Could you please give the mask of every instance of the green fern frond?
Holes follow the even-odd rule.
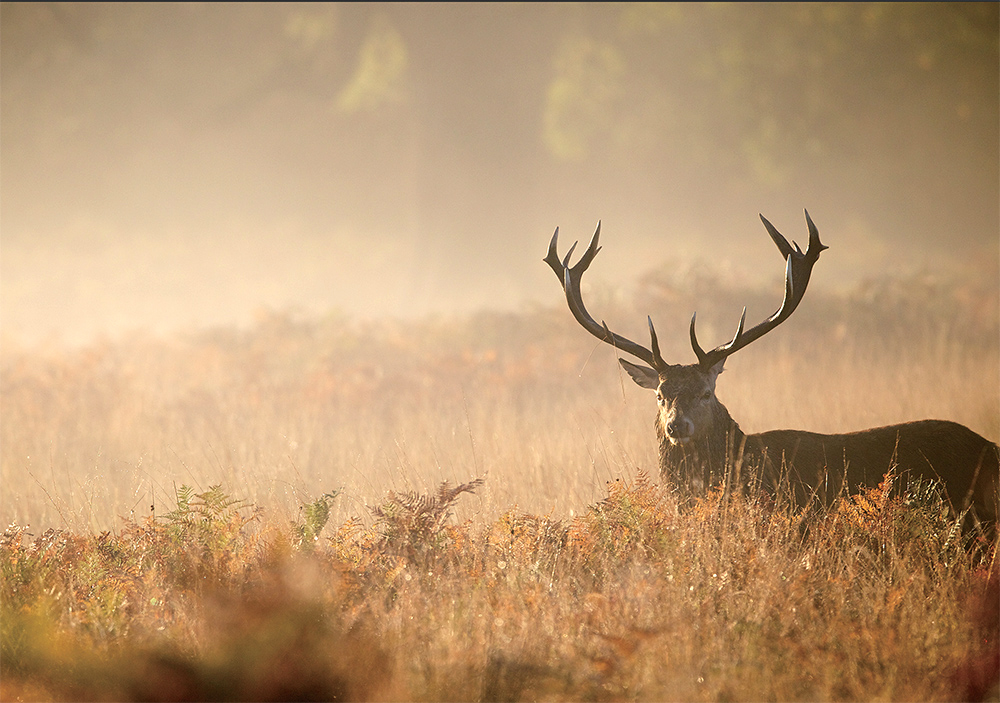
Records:
[[[329,520],[331,503],[339,494],[339,489],[324,495],[312,502],[301,506],[303,517],[302,522],[293,524],[293,533],[296,538],[297,547],[310,549],[318,539],[321,532]]]

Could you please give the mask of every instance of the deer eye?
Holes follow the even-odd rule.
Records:
[[[710,390],[706,391],[702,394],[701,399],[706,401],[710,399],[712,395],[712,393]]]

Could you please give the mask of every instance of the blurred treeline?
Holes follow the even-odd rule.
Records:
[[[904,246],[941,237],[956,246],[986,246],[998,223],[998,7],[996,3],[530,3],[182,4],[3,3],[2,31],[4,239],[43,236],[84,220],[121,233],[267,228],[290,221],[319,234],[349,227],[365,233],[368,248],[402,243],[425,269],[444,256],[463,266],[487,239],[494,265],[515,262],[511,249],[576,216],[585,224],[614,215],[622,228],[652,238],[663,222],[704,220],[716,232],[738,231],[759,210],[826,206],[827,227],[863,218],[869,231]],[[623,213],[589,212],[587,202],[616,204]]]

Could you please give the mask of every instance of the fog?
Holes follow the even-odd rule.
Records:
[[[160,333],[214,325],[249,324],[262,310],[295,310],[310,315],[410,317],[559,304],[561,292],[541,259],[556,225],[564,240],[587,239],[600,219],[604,249],[588,277],[610,291],[625,291],[652,268],[706,265],[744,279],[779,282],[784,269],[757,217],[762,212],[790,239],[805,241],[804,207],[830,247],[811,285],[844,288],[883,274],[975,278],[997,286],[1000,263],[1000,65],[997,3],[783,4],[142,4],[2,3],[0,13],[0,327],[4,344],[74,343],[141,330]]]

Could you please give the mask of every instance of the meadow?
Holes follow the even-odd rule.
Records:
[[[826,516],[714,493],[689,502],[657,482],[652,397],[620,372],[611,349],[588,336],[560,302],[548,308],[411,321],[356,321],[334,313],[322,319],[265,311],[252,327],[203,330],[161,339],[137,334],[72,350],[38,350],[5,340],[0,359],[0,516],[8,527],[0,543],[2,633],[0,698],[15,699],[255,700],[379,699],[384,700],[942,700],[995,698],[1000,656],[1000,595],[995,544],[962,545],[931,486],[913,495],[894,491],[892,475],[865,495],[846,497]],[[814,291],[782,329],[730,359],[717,395],[747,432],[783,427],[833,432],[930,417],[959,421],[996,442],[1000,437],[1000,302],[994,281],[913,279],[873,281],[844,292]],[[691,268],[679,274],[650,273],[627,295],[599,289],[588,292],[588,306],[624,335],[642,340],[646,313],[655,319],[665,359],[689,363],[687,323],[696,308],[702,342],[729,338],[743,303],[752,321],[772,312],[777,288],[756,289]]]

